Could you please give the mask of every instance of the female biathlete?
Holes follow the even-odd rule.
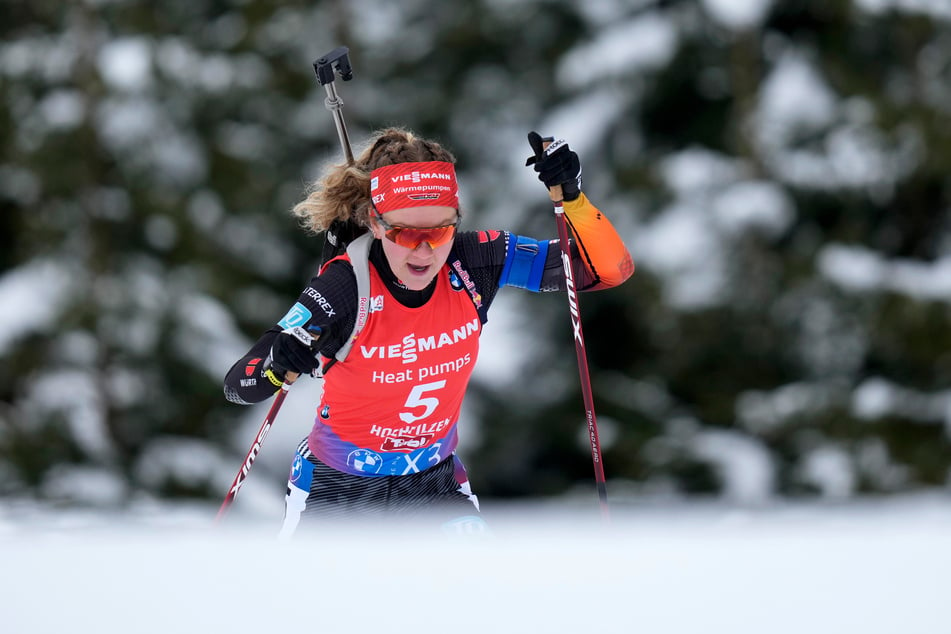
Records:
[[[480,333],[498,289],[508,286],[543,292],[567,289],[558,240],[539,240],[502,231],[459,231],[461,216],[453,155],[443,147],[402,129],[391,128],[375,133],[353,164],[328,167],[306,198],[293,209],[307,230],[318,233],[345,223],[370,230],[351,244],[346,253],[325,263],[285,316],[265,333],[229,371],[224,382],[227,399],[239,404],[257,403],[274,395],[288,374],[324,372],[323,387],[311,433],[300,443],[291,466],[282,534],[289,535],[299,526],[328,520],[374,518],[405,519],[433,513],[448,530],[477,531],[483,526],[477,501],[456,451],[461,404],[478,356]],[[576,153],[560,140],[529,160],[546,187],[562,186],[566,219],[573,235],[571,250],[578,291],[613,288],[630,277],[634,269],[630,254],[608,219],[581,193],[580,162]],[[534,132],[533,147],[541,147]]]

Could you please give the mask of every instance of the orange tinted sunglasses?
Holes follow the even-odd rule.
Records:
[[[428,243],[431,248],[435,249],[448,243],[455,237],[458,221],[451,224],[434,227],[408,227],[391,225],[384,220],[381,214],[377,213],[377,218],[383,227],[385,237],[399,246],[414,250],[424,243]]]

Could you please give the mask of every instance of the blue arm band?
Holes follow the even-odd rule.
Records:
[[[538,241],[528,237],[511,234],[504,267],[499,282],[499,287],[512,286],[538,292],[547,258],[549,241]]]

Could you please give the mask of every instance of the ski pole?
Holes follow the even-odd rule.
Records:
[[[345,123],[342,114],[343,101],[336,92],[334,80],[337,73],[345,82],[353,78],[352,67],[349,60],[349,49],[341,45],[312,63],[319,82],[328,93],[324,103],[333,116],[341,146],[349,165],[353,165],[354,159]],[[297,373],[289,372],[276,395],[268,412],[215,518],[216,524],[226,515],[248,475],[265,439],[279,412],[290,387],[298,377]],[[309,332],[302,335],[296,334],[303,342],[303,337],[310,338]]]
[[[353,165],[354,159],[345,122],[342,113],[343,101],[337,93],[334,82],[335,74],[339,74],[342,80],[348,81],[353,78],[352,67],[349,60],[349,49],[341,45],[312,63],[320,85],[325,88],[327,95],[325,105],[331,112],[334,119],[340,143],[349,165]]]
[[[327,93],[325,104],[332,114],[342,149],[349,165],[355,163],[345,123],[342,114],[343,101],[336,92],[334,81],[337,74],[346,82],[353,78],[352,67],[349,60],[349,49],[341,45],[312,63],[319,82],[325,89]],[[290,387],[297,378],[296,374],[289,372],[275,397],[267,415],[264,420],[216,516],[216,522],[220,521],[227,513],[242,486],[283,403]]]
[[[575,285],[575,275],[570,250],[568,227],[564,212],[562,187],[558,185],[548,189],[553,206],[559,239],[577,359],[586,416],[587,427],[591,448],[597,489],[602,517],[605,522],[609,522],[610,518],[602,456],[588,365],[577,291]],[[536,146],[537,136],[528,138],[539,160],[543,152],[554,140],[550,137],[542,138],[540,147]]]
[[[248,475],[253,464],[261,450],[262,445],[276,418],[287,395],[289,388],[299,377],[298,373],[287,370],[283,383],[274,398],[272,404],[233,481],[231,486],[220,507],[215,519],[216,524],[226,515]],[[319,327],[312,325],[306,330],[299,325],[283,332],[290,334],[314,351],[320,332]]]
[[[219,509],[215,519],[216,523],[220,522],[227,513],[235,499],[240,488],[246,479],[255,460],[260,452],[262,445],[280,410],[290,387],[298,377],[296,373],[288,372],[283,383],[274,398],[271,406],[258,432]]]
[[[342,113],[343,101],[337,93],[334,81],[338,74],[344,82],[353,79],[353,72],[349,57],[349,48],[340,46],[312,62],[319,84],[325,88],[327,94],[325,105],[334,118],[339,140],[348,166],[353,166],[355,162],[345,122]],[[321,267],[331,259],[343,253],[348,243],[364,233],[366,229],[351,219],[338,220],[331,222],[325,233],[324,247],[322,253]]]

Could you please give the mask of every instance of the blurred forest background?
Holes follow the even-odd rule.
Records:
[[[5,0],[0,30],[0,497],[117,509],[145,501],[220,502],[268,407],[242,408],[224,401],[220,381],[228,368],[294,301],[319,260],[321,240],[305,235],[288,212],[324,164],[342,158],[334,126],[310,64],[337,45],[349,46],[355,79],[336,83],[354,144],[378,127],[397,124],[441,141],[457,154],[468,228],[502,228],[543,238],[556,235],[546,193],[525,164],[528,130],[566,138],[581,156],[587,193],[621,230],[639,268],[627,285],[581,298],[609,491],[617,499],[706,496],[751,504],[792,497],[832,498],[946,489],[951,485],[951,6],[946,0],[473,0],[462,2],[199,0]],[[482,498],[525,498],[595,490],[565,297],[503,291],[483,336],[483,352],[464,414],[462,454]],[[281,415],[244,492],[281,504],[289,457],[310,426],[319,383],[311,381]]]

